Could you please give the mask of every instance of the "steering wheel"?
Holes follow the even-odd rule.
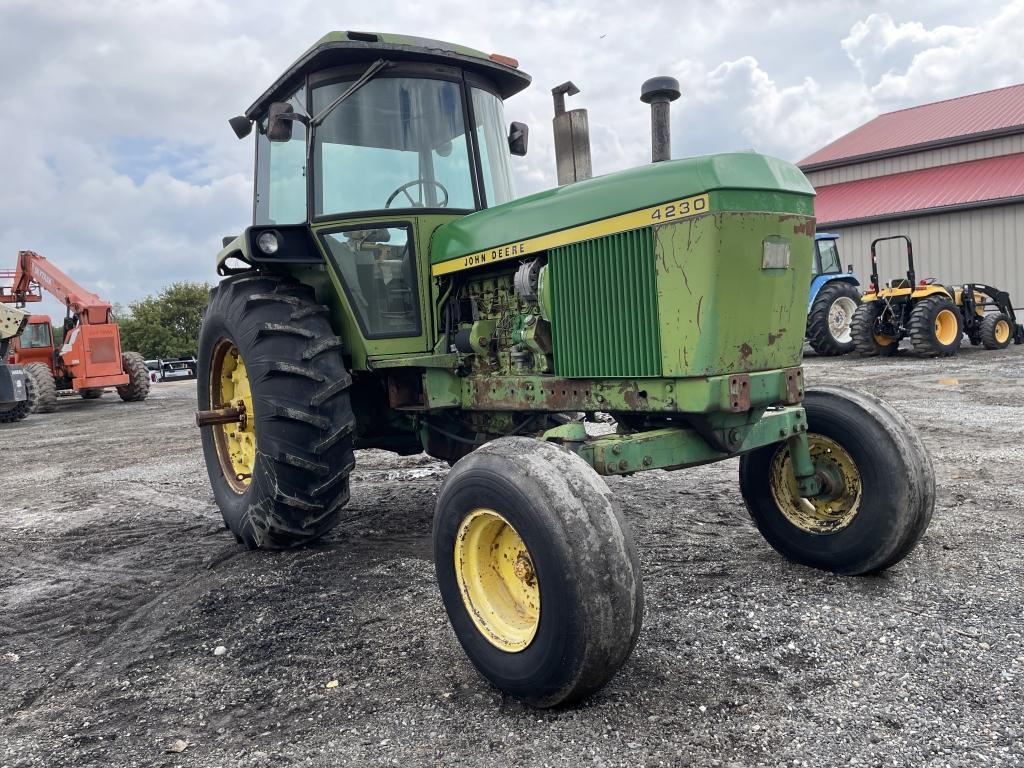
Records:
[[[447,190],[440,182],[423,178],[419,178],[403,184],[396,189],[388,198],[385,204],[385,209],[390,208],[392,203],[398,195],[404,193],[410,204],[409,207],[418,208],[424,207],[422,199],[422,190],[419,196],[420,200],[418,202],[414,200],[408,191],[411,187],[419,186],[432,185],[440,189],[443,194],[443,200],[437,206],[443,208],[447,206],[449,199],[449,195]]]

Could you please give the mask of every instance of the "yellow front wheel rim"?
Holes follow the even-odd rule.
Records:
[[[515,529],[501,514],[489,509],[475,509],[463,520],[456,535],[454,554],[456,579],[466,609],[477,628],[487,641],[501,650],[512,653],[521,651],[528,647],[536,634],[540,620],[540,590],[532,558],[524,542]]]
[[[810,452],[815,469],[829,479],[832,490],[814,498],[800,497],[788,447],[780,447],[772,460],[770,476],[771,492],[778,508],[790,523],[805,532],[819,535],[836,533],[851,524],[859,511],[862,498],[862,480],[858,469],[850,454],[835,441],[821,434],[807,433]]]
[[[1006,343],[1010,336],[1010,328],[1009,323],[1005,320],[999,320],[995,325],[994,334],[995,340],[1000,344]]]
[[[951,344],[955,341],[959,329],[956,316],[952,310],[947,309],[943,309],[936,315],[935,322],[935,335],[940,344],[947,346]]]
[[[236,346],[225,338],[215,348],[211,367],[210,384],[211,389],[210,396],[211,407],[215,409],[233,407],[244,410],[245,416],[242,421],[215,427],[215,438],[218,456],[224,476],[235,493],[243,493],[249,486],[256,462],[256,445],[255,422],[250,380],[243,360]]]

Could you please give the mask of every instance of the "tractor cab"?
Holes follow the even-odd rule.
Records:
[[[821,275],[832,275],[843,274],[843,271],[838,246],[839,235],[828,233],[815,233],[815,252],[812,264],[812,277],[817,277]]]
[[[352,330],[346,340],[354,356],[428,350],[432,345],[434,319],[424,275],[417,274],[435,229],[455,218],[514,199],[510,154],[525,154],[527,130],[521,123],[506,127],[502,101],[526,87],[531,80],[512,59],[436,41],[396,35],[338,32],[324,36],[241,116],[230,121],[240,138],[256,128],[256,159],[253,225],[244,236],[229,243],[218,260],[222,268],[231,257],[250,263],[331,264],[331,280],[348,298],[338,325]]]
[[[53,336],[50,318],[45,315],[31,315],[27,324],[21,334],[13,341],[12,350],[14,354],[14,361],[21,365],[27,365],[33,363],[41,363],[52,369],[54,353]]]

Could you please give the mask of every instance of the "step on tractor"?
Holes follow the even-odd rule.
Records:
[[[851,353],[855,347],[851,333],[851,325],[854,314],[860,303],[859,281],[853,273],[851,265],[847,271],[843,271],[839,255],[838,244],[839,235],[827,233],[815,233],[815,251],[812,263],[812,278],[808,302],[806,338],[813,350],[821,356],[836,356]]]
[[[31,381],[21,366],[7,362],[11,343],[23,330],[28,322],[29,314],[23,310],[0,304],[0,423],[11,423],[20,421],[28,416],[34,403],[34,390],[31,385]]]
[[[511,158],[527,152],[528,127],[504,122],[503,103],[531,83],[514,59],[437,41],[386,34],[339,32],[322,37],[231,125],[240,138],[256,131],[254,223],[222,249],[200,339],[197,421],[213,492],[227,526],[244,547],[278,549],[310,543],[344,521],[357,447],[429,455],[453,465],[438,492],[433,521],[433,549],[439,593],[457,638],[479,672],[503,692],[540,707],[569,703],[600,689],[629,658],[640,631],[644,601],[637,545],[606,479],[656,469],[675,470],[739,456],[739,494],[765,540],[791,561],[842,574],[874,574],[904,559],[929,524],[935,493],[932,464],[918,436],[898,412],[870,395],[834,386],[805,390],[801,361],[808,283],[814,248],[813,190],[796,166],[751,152],[662,161],[515,199]],[[655,77],[640,92],[652,109],[655,160],[668,156],[668,103],[679,95],[678,82]],[[593,437],[585,426],[599,412],[614,416],[617,431]]]
[[[149,391],[149,374],[143,358],[139,353],[121,350],[119,329],[113,318],[111,304],[83,288],[44,257],[32,251],[19,251],[15,270],[0,272],[0,304],[23,306],[41,300],[44,289],[66,306],[62,345],[56,349],[51,319],[45,315],[31,315],[19,338],[14,339],[8,359],[22,366],[32,380],[34,391],[34,411],[46,413],[56,410],[59,391],[75,391],[84,399],[101,398],[106,387],[114,387],[123,401],[133,402],[145,400]]]
[[[863,356],[890,356],[896,354],[901,340],[908,339],[913,352],[921,357],[951,356],[957,353],[965,333],[973,345],[982,345],[987,349],[1003,349],[1012,342],[1024,344],[1024,328],[1018,323],[1008,292],[979,282],[949,287],[926,278],[917,282],[912,241],[906,234],[876,238],[871,244],[871,283],[855,314],[851,330],[856,350]],[[887,241],[902,241],[905,247],[907,267],[906,277],[893,279],[884,287],[879,277],[877,245]]]

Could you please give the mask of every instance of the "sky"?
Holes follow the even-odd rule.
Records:
[[[18,249],[37,250],[103,298],[125,305],[177,280],[215,281],[214,261],[222,236],[239,233],[251,221],[253,137],[238,142],[226,121],[243,110],[299,55],[328,30],[351,30],[401,33],[435,38],[516,57],[534,84],[506,104],[506,118],[530,124],[530,154],[513,160],[519,195],[555,186],[550,88],[571,78],[582,91],[568,105],[588,108],[595,175],[641,164],[650,160],[649,110],[639,100],[640,84],[651,75],[678,77],[684,94],[673,106],[673,157],[752,149],[794,162],[882,112],[1024,81],[1024,0],[897,2],[749,2],[745,0],[518,2],[487,0],[283,2],[218,2],[214,0],[0,0],[0,269],[12,269]]]

